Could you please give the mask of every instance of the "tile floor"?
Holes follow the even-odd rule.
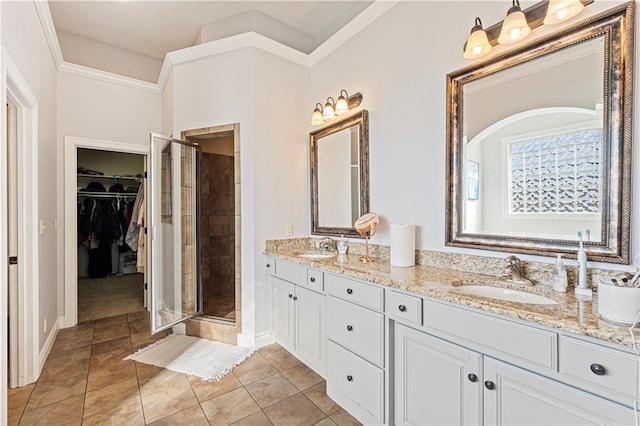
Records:
[[[149,334],[149,320],[146,312],[137,312],[93,321],[60,331],[38,381],[27,387],[9,390],[9,424],[78,425],[230,425],[350,425],[359,423],[325,394],[325,381],[281,347],[275,344],[261,349],[219,382],[205,382],[195,377],[144,364],[122,360],[125,356],[157,339],[165,337],[166,333],[153,336]]]

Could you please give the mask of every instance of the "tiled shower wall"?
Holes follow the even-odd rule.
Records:
[[[202,153],[202,272],[203,294],[203,306],[204,314],[231,319],[235,319],[235,236],[234,157],[223,155]]]

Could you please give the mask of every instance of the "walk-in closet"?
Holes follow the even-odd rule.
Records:
[[[145,166],[144,155],[89,149],[77,148],[77,207],[78,323],[145,309],[144,284],[145,255],[144,250],[144,221],[145,207],[143,177]]]

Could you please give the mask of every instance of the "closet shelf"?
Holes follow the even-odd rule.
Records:
[[[105,179],[116,183],[124,181],[135,182],[141,182],[143,178],[139,177],[131,176],[109,175],[103,175],[81,174],[77,174],[77,177],[80,178],[94,179],[96,180],[101,179]]]
[[[137,195],[137,193],[132,193],[102,192],[98,192],[78,191],[77,194],[79,196],[84,196],[94,198],[135,198]]]

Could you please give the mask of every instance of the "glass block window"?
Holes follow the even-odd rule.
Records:
[[[510,142],[509,147],[510,169],[509,186],[510,200],[509,213],[542,214],[553,213],[572,214],[601,213],[602,166],[602,148],[603,132],[601,128],[592,128]]]

